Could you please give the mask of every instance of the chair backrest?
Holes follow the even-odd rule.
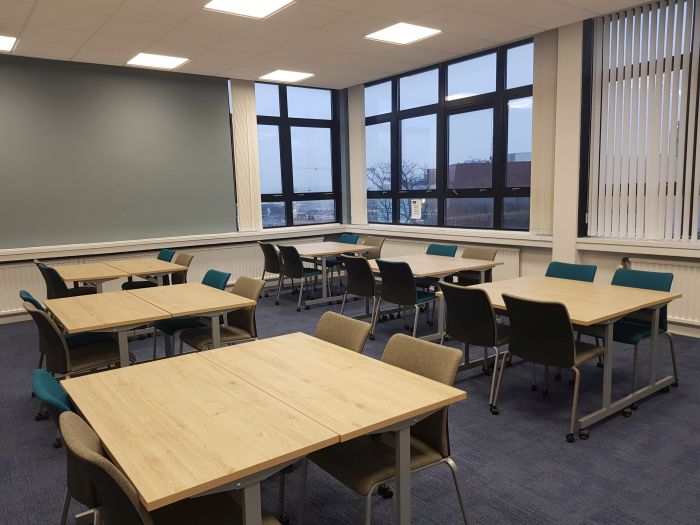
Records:
[[[24,302],[28,302],[35,306],[39,310],[46,311],[45,307],[35,298],[28,291],[24,290],[20,290],[19,296]]]
[[[436,255],[443,256],[454,257],[456,253],[457,247],[456,245],[429,244],[425,254],[432,255]]]
[[[68,396],[60,384],[52,374],[42,369],[35,369],[32,374],[32,385],[33,391],[37,398],[57,411],[59,414],[66,411],[73,411],[72,406]]]
[[[282,273],[287,277],[294,278],[301,278],[303,275],[303,264],[300,256],[295,246],[278,245],[279,250],[280,252]]]
[[[177,252],[174,259],[174,263],[189,268],[194,257],[194,254],[189,253],[185,252]],[[183,284],[187,282],[187,276],[188,270],[182,270],[184,271],[174,272],[171,280],[172,284]]]
[[[158,254],[157,259],[168,262],[171,262],[176,253],[176,251],[172,249],[164,248],[166,249],[161,249]]]
[[[411,337],[405,334],[396,334],[390,338],[384,350],[381,361],[414,373],[445,384],[452,385],[462,357],[462,352],[456,349],[440,345]],[[444,408],[414,425],[411,430],[411,435],[420,439],[440,452],[443,457],[449,457],[448,409]]]
[[[391,303],[399,305],[412,305],[416,304],[417,298],[415,280],[411,269],[408,263],[388,261],[381,259],[377,259],[377,264],[379,268],[382,282],[381,293],[381,298]]]
[[[359,256],[339,255],[338,259],[345,267],[347,275],[347,284],[346,289],[347,293],[362,297],[374,297],[376,289],[374,275],[366,258]]]
[[[37,309],[31,302],[24,302],[23,305],[34,321],[37,327],[39,338],[39,351],[46,356],[46,370],[53,374],[66,374],[70,369],[70,356],[67,344],[61,331],[45,310]]]
[[[566,368],[573,366],[575,358],[575,347],[573,330],[568,312],[564,304],[553,302],[536,301],[503,294],[510,322],[509,341],[509,351],[527,361],[545,365]]]
[[[202,280],[202,284],[215,288],[222,290],[225,290],[226,287],[231,274],[227,272],[220,271],[220,270],[211,269],[207,271]]]
[[[355,352],[362,353],[371,329],[371,324],[328,311],[322,315],[316,327],[314,335],[315,337]]]
[[[357,244],[357,243],[359,239],[359,235],[350,233],[342,233],[339,237],[338,242],[352,244]]]
[[[136,489],[126,477],[110,460],[105,457],[98,437],[82,418],[72,412],[66,412],[60,415],[59,424],[67,452],[69,479],[71,475],[71,462],[76,475],[86,479],[94,487],[101,506],[102,521],[107,525],[153,525],[153,520],[146,510],[141,506]]]
[[[569,263],[555,261],[551,261],[544,276],[550,277],[589,282],[593,282],[597,268],[595,265],[589,265]]]
[[[439,286],[443,293],[446,307],[446,334],[461,342],[478,346],[491,347],[495,346],[497,342],[497,330],[496,317],[488,295],[484,290],[456,285],[440,281]]]
[[[490,261],[494,261],[497,253],[497,249],[477,247],[468,246],[463,249],[461,257],[467,259],[485,260]]]
[[[41,273],[46,285],[46,295],[47,299],[53,299],[65,297],[68,293],[68,289],[65,283],[56,270],[37,260],[36,264]]]
[[[363,243],[364,245],[372,248],[371,252],[366,252],[364,256],[368,259],[375,259],[380,257],[382,248],[385,241],[385,237],[373,236],[368,236],[364,238]]]
[[[232,311],[227,314],[228,325],[248,331],[253,337],[257,337],[256,319],[255,315],[256,309],[256,305],[239,309]],[[265,282],[261,279],[257,279],[245,276],[239,276],[230,293],[257,301],[264,286]]]
[[[666,272],[656,272],[635,270],[627,268],[620,268],[615,271],[612,279],[611,284],[617,286],[621,286],[646,289],[667,292],[671,290],[674,274]],[[660,309],[660,316],[659,325],[660,329],[665,331],[667,328],[667,307],[665,306]],[[629,317],[634,318],[634,314]]]
[[[280,256],[277,250],[273,244],[257,241],[263,253],[264,257],[264,271],[270,273],[279,274],[281,269],[280,260]]]
[[[58,418],[59,425],[66,448],[67,476],[67,486],[70,496],[89,508],[94,508],[100,505],[99,499],[92,481],[92,466],[81,457],[86,454],[95,454],[99,456],[104,456],[99,439],[92,429],[76,413],[65,411],[66,416]],[[77,455],[76,450],[82,453]]]

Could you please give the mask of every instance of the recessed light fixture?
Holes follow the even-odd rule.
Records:
[[[166,70],[172,70],[189,61],[190,60],[186,58],[167,56],[144,53],[140,53],[128,61],[127,65]]]
[[[17,42],[17,38],[8,36],[0,36],[0,52],[11,52],[15,46],[16,42]]]
[[[265,18],[281,10],[294,2],[294,0],[212,0],[204,6],[204,9],[242,16],[260,19]]]
[[[401,22],[365,36],[366,39],[375,40],[402,45],[409,44],[433,36],[442,32],[441,30]]]
[[[262,80],[277,82],[292,83],[300,81],[314,76],[314,74],[310,73],[299,72],[283,70],[277,70],[262,76],[258,78]]]

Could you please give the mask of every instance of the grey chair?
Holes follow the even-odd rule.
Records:
[[[371,248],[370,252],[365,252],[364,257],[369,260],[377,259],[381,256],[381,252],[383,245],[385,241],[385,237],[373,236],[366,236],[362,241],[363,245]]]
[[[580,382],[580,366],[604,353],[604,348],[576,340],[568,312],[563,303],[536,301],[503,294],[510,322],[510,341],[507,353],[520,357],[526,361],[547,366],[570,368],[574,373],[575,379],[569,430],[566,436],[567,442],[575,442],[574,433],[576,424]],[[502,359],[499,372],[493,406],[497,406],[506,359]],[[588,431],[581,431],[581,437],[585,439],[588,435]],[[546,383],[545,392],[549,388]]]
[[[495,383],[500,354],[499,347],[509,343],[509,334],[507,325],[497,323],[495,314],[487,292],[477,288],[456,285],[440,281],[439,286],[444,295],[446,309],[445,330],[440,342],[442,345],[445,334],[464,344],[464,364],[469,365],[469,349],[470,345],[480,346],[484,348],[482,370],[487,373],[487,348],[494,349],[494,360],[489,401],[490,411],[494,414],[498,414],[498,409],[494,404]]]
[[[365,499],[364,524],[370,525],[372,497],[377,489],[396,479],[396,453],[392,439],[383,440],[379,435],[359,437],[327,448],[310,455],[308,459]],[[381,361],[445,384],[452,385],[462,356],[459,350],[416,339],[403,334],[396,334],[390,339],[384,351]],[[443,408],[415,424],[411,430],[411,474],[433,467],[444,464],[450,467],[465,525],[467,522],[467,513],[463,500],[455,462],[451,459],[448,426],[448,408]],[[304,460],[302,468],[302,482],[298,520],[302,519],[308,461]]]
[[[471,259],[489,261],[494,261],[497,254],[497,249],[467,246],[463,249],[461,257],[465,259]],[[464,286],[481,283],[481,271],[463,271],[456,274],[457,283]],[[484,272],[484,282],[492,282],[492,269],[489,269]]]
[[[227,324],[220,327],[222,345],[226,345],[254,340],[257,338],[256,314],[256,305],[231,311],[226,314]],[[180,353],[183,353],[183,343],[199,351],[213,347],[211,327],[203,327],[184,330],[180,335]],[[245,276],[239,276],[230,293],[257,301],[264,286],[264,280],[256,279]]]
[[[316,327],[314,335],[315,337],[336,345],[358,353],[362,353],[371,329],[371,324],[364,322],[332,312],[325,312],[321,317]]]
[[[186,499],[149,512],[142,506],[136,489],[129,480],[105,454],[98,437],[85,421],[74,413],[66,412],[60,416],[60,426],[69,455],[73,456],[73,467],[81,483],[92,486],[101,505],[98,512],[101,523],[105,525],[238,525],[243,521],[241,509],[232,496],[226,492]],[[262,525],[272,525],[279,524],[279,520],[263,509]]]
[[[187,276],[189,268],[194,258],[194,254],[183,252],[176,252],[176,254],[173,263],[186,267],[188,269],[173,273],[169,280],[168,276],[164,276],[164,284],[168,284],[168,282],[172,282],[172,284],[183,284],[187,282]]]

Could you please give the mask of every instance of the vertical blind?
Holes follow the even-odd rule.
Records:
[[[673,241],[697,240],[700,199],[700,152],[698,146],[698,54],[700,31],[696,0],[664,0],[599,18],[594,21],[591,134],[588,216],[588,234],[592,236]]]

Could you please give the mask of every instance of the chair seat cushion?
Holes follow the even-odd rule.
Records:
[[[651,336],[651,327],[649,323],[625,319],[621,319],[614,324],[613,333],[613,338],[615,342],[632,345],[637,345],[644,339]],[[605,325],[600,324],[586,327],[577,327],[578,331],[582,334],[601,338],[605,338]],[[665,330],[659,328],[659,335],[665,333]]]
[[[122,284],[122,290],[131,290],[142,289],[146,288],[157,287],[157,283],[151,281],[143,280],[139,280],[137,281],[127,281]]]
[[[583,342],[576,342],[576,348],[575,365],[578,366],[600,355],[604,355],[604,348],[589,343]]]
[[[309,456],[311,460],[324,470],[358,494],[366,496],[376,483],[396,477],[395,451],[393,444],[393,434],[384,436],[364,436],[326,448]],[[411,467],[412,471],[439,461],[443,458],[440,453],[417,438],[411,436]]]
[[[421,288],[428,288],[431,286],[435,285],[439,280],[438,278],[424,277],[426,278],[416,278],[414,279],[416,287]]]
[[[66,334],[65,339],[70,349],[72,349],[83,346],[105,342],[113,342],[114,340],[109,333],[87,332],[86,333],[72,334]]]
[[[313,268],[304,268],[303,271],[303,276],[306,277],[318,275],[321,275],[321,270]]]
[[[186,344],[199,351],[203,350],[206,347],[212,345],[212,333],[210,327],[203,327],[186,330],[180,335],[180,339]],[[237,327],[229,326],[221,326],[221,342],[225,343],[243,340],[253,339],[255,337],[246,330]]]
[[[75,288],[68,288],[65,297],[71,297],[89,295],[97,293],[97,288],[94,286],[83,286]]]
[[[436,300],[436,297],[434,293],[424,292],[419,292],[421,291],[417,292],[416,304],[423,304],[432,301]]]
[[[178,317],[157,321],[154,324],[156,329],[168,335],[172,335],[179,330],[183,330],[202,327],[206,325],[197,319],[189,317]]]
[[[38,399],[54,408],[60,413],[67,411],[72,411],[71,403],[67,395],[56,379],[48,372],[42,369],[37,369],[33,371],[32,380],[32,388]]]
[[[150,513],[156,525],[243,525],[242,510],[230,494],[223,492],[215,494],[182,500],[178,502],[161,508]],[[279,525],[279,521],[270,513],[262,508],[262,525]]]
[[[81,346],[70,350],[71,366],[71,372],[77,372],[90,370],[103,367],[112,364],[118,364],[120,359],[118,343],[115,341],[106,341],[99,343]],[[135,362],[135,357],[130,352],[129,357],[131,362]]]

